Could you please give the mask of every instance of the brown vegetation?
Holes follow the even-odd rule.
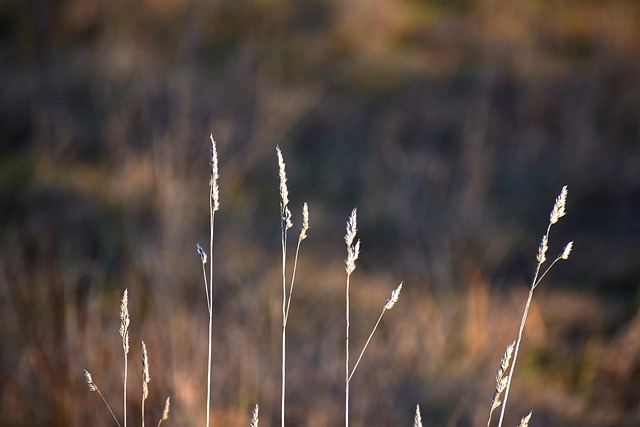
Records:
[[[206,136],[213,132],[219,146],[221,207],[216,218],[215,264],[211,393],[213,426],[249,425],[254,404],[260,403],[260,424],[267,427],[280,421],[282,275],[278,246],[278,168],[273,155],[277,144],[286,152],[292,213],[308,200],[313,226],[298,261],[294,298],[287,316],[286,417],[290,426],[339,426],[344,414],[344,217],[357,205],[359,233],[364,248],[351,289],[353,349],[361,349],[392,287],[403,279],[402,297],[380,325],[351,384],[351,425],[410,425],[412,417],[425,425],[486,425],[497,362],[515,335],[535,263],[531,261],[556,191],[565,183],[571,190],[567,216],[555,230],[549,253],[562,252],[554,243],[576,240],[575,255],[548,276],[531,304],[504,425],[515,425],[532,409],[531,426],[632,426],[640,421],[640,363],[638,285],[640,278],[640,97],[640,6],[637,1],[388,1],[250,0],[237,2],[38,0],[0,4],[0,409],[3,425],[98,426],[114,423],[96,394],[88,392],[82,369],[86,368],[121,420],[123,395],[118,310],[124,288],[129,290],[130,337],[127,421],[138,424],[143,404],[148,423],[162,417],[166,396],[171,395],[171,414],[165,425],[202,425],[205,421],[208,315],[195,243],[208,238]],[[147,399],[142,401],[141,342],[145,343],[152,372]]]

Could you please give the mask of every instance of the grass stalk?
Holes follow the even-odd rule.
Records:
[[[401,284],[394,290],[392,292],[390,297],[387,301],[385,305],[366,342],[355,364],[348,377],[348,381],[350,381],[358,366],[380,322],[386,311],[391,309],[395,304],[398,300],[399,295],[403,285],[403,283],[399,283]]]
[[[210,135],[210,170],[209,193],[210,234],[209,245],[209,252],[211,255],[211,260],[209,264],[209,280],[207,281],[204,265],[206,262],[206,254],[199,245],[197,246],[201,259],[203,267],[205,289],[207,298],[207,305],[209,317],[208,333],[207,383],[206,418],[206,427],[209,427],[210,423],[211,391],[212,348],[213,314],[213,278],[214,268],[213,261],[215,212],[219,209],[219,193],[218,180],[219,176],[218,165],[218,159],[216,145],[212,135]]]
[[[309,224],[308,204],[304,202],[302,216],[303,216],[302,227],[299,236],[295,253],[293,270],[289,290],[287,294],[286,262],[287,256],[287,241],[288,229],[293,226],[291,219],[292,215],[288,207],[288,192],[285,165],[280,148],[276,146],[279,168],[280,211],[282,269],[282,346],[281,350],[282,354],[281,361],[281,426],[284,427],[285,419],[286,379],[286,330],[292,295],[294,286],[301,243],[307,236],[307,232]]]
[[[142,385],[141,413],[141,423],[142,427],[146,426],[145,425],[145,402],[148,397],[148,384],[150,381],[149,367],[147,351],[144,341],[142,341],[142,374],[143,378]]]
[[[122,345],[124,356],[124,371],[123,394],[123,409],[124,427],[127,425],[127,388],[128,366],[129,340],[129,327],[130,321],[128,309],[128,290],[125,288],[121,302],[120,313],[121,323],[119,332],[122,339]]]
[[[550,220],[546,232],[543,237],[536,257],[537,263],[520,324],[518,334],[513,352],[513,357],[508,376],[506,377],[506,384],[504,388],[504,400],[502,405],[498,427],[502,426],[503,421],[513,375],[528,314],[535,289],[553,266],[560,260],[567,260],[573,246],[573,242],[569,242],[564,248],[562,253],[555,258],[542,274],[540,273],[542,265],[545,263],[550,231],[553,224],[557,223],[560,218],[566,214],[565,209],[567,194],[567,187],[563,186],[560,194],[556,199],[554,206],[550,214]]]
[[[358,259],[360,250],[360,242],[358,239],[354,245],[354,241],[357,233],[357,210],[354,208],[347,222],[345,240],[347,247],[347,259],[345,260],[346,268],[346,313],[345,348],[345,427],[349,426],[349,391],[350,377],[349,354],[350,309],[350,277],[356,267],[356,260]]]
[[[103,401],[110,413],[117,425],[121,427],[121,425],[114,413],[111,407],[93,380],[91,375],[85,368],[84,373],[85,379],[91,392],[97,392]]]
[[[276,147],[279,169],[280,210],[281,241],[282,271],[282,307],[281,352],[281,426],[284,427],[285,423],[285,408],[286,386],[286,328],[287,306],[286,260],[287,246],[287,230],[292,227],[291,217],[291,213],[288,207],[288,190],[286,182],[286,176],[285,165],[280,148]]]

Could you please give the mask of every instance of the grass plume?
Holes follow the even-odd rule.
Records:
[[[142,378],[143,376],[142,385],[142,394],[141,409],[142,427],[146,426],[145,425],[145,402],[148,397],[148,385],[150,381],[149,365],[148,358],[147,350],[144,341],[142,341]]]
[[[220,208],[218,181],[219,177],[218,158],[216,144],[212,135],[210,135],[210,151],[209,160],[210,168],[209,191],[209,208],[210,228],[209,251],[211,255],[211,260],[209,263],[209,275],[207,278],[206,265],[208,258],[207,254],[200,244],[196,245],[197,252],[201,260],[207,308],[209,317],[208,332],[207,382],[206,413],[206,426],[209,427],[210,423],[211,391],[211,385],[213,322],[213,281],[214,267],[213,263],[215,212]]]
[[[506,383],[504,386],[504,400],[502,405],[498,427],[502,426],[511,384],[526,321],[535,289],[550,270],[558,261],[568,259],[573,247],[573,241],[566,244],[562,252],[550,263],[542,273],[542,266],[547,260],[546,256],[548,249],[549,236],[552,225],[556,224],[561,217],[565,216],[566,201],[568,192],[567,186],[563,186],[560,194],[556,199],[550,217],[546,232],[543,236],[536,257],[537,263],[520,324],[518,334],[513,351],[513,359],[510,366],[509,374],[505,377]],[[521,425],[528,425],[528,417],[522,419]],[[491,411],[493,411],[496,403],[493,401]]]
[[[354,208],[347,222],[345,238],[347,249],[347,257],[345,261],[346,269],[346,307],[345,358],[345,427],[348,427],[349,421],[349,388],[350,378],[349,355],[349,342],[350,320],[350,277],[356,267],[356,260],[358,259],[360,251],[360,241],[358,240],[354,243],[357,232],[357,209]]]
[[[515,345],[515,341],[512,341],[507,347],[502,357],[499,368],[496,373],[496,386],[491,402],[491,407],[487,423],[487,427],[490,425],[493,413],[502,403],[500,399],[502,394],[506,387],[508,379],[508,375],[504,376],[509,366]]]
[[[257,403],[254,409],[253,408],[251,420],[250,427],[258,427],[259,419],[259,406]]]
[[[279,170],[280,215],[281,235],[282,269],[282,346],[281,350],[282,354],[281,361],[281,426],[284,427],[285,421],[286,374],[286,331],[291,301],[295,280],[301,243],[307,236],[307,232],[309,228],[309,212],[307,202],[304,203],[302,213],[302,224],[295,251],[293,270],[288,293],[287,289],[286,265],[287,253],[287,241],[288,231],[293,225],[291,212],[288,206],[289,202],[285,164],[280,148],[276,146]]]
[[[167,397],[161,418],[158,423],[156,427],[160,427],[163,421],[167,420],[169,415],[170,405],[170,397]]]
[[[120,313],[121,323],[119,331],[122,341],[122,345],[124,356],[124,371],[123,394],[123,410],[124,426],[126,427],[127,423],[127,386],[128,364],[129,342],[129,327],[130,321],[128,309],[128,290],[125,288],[121,302]]]
[[[416,410],[414,418],[414,427],[423,427],[422,420],[421,416],[420,409],[419,405],[416,405]]]

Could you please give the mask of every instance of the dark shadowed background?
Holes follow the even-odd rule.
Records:
[[[149,350],[151,377],[147,424],[157,425],[166,395],[173,399],[168,426],[204,425],[208,317],[196,244],[208,242],[208,138],[212,132],[219,150],[221,207],[216,218],[213,403],[213,426],[247,426],[253,405],[261,405],[260,426],[280,423],[280,241],[276,145],[281,147],[287,167],[294,224],[291,248],[299,230],[302,202],[309,202],[311,227],[302,247],[288,330],[287,426],[336,426],[344,423],[344,226],[351,209],[357,206],[362,253],[352,280],[352,353],[361,348],[391,290],[404,281],[399,303],[387,313],[351,384],[351,425],[410,426],[419,402],[425,426],[485,426],[495,382],[494,374],[507,343],[514,339],[535,265],[535,255],[556,195],[568,184],[567,214],[551,231],[549,258],[574,239],[572,256],[555,267],[536,291],[509,400],[507,426],[533,409],[532,426],[640,426],[640,3],[635,0],[590,1],[578,0],[138,0],[7,0],[0,2],[0,421],[5,426],[106,426],[115,424],[98,396],[88,390],[81,371],[87,368],[120,419],[122,415],[122,361],[118,311],[123,289],[129,289],[131,320],[129,423],[140,423],[140,340]]]

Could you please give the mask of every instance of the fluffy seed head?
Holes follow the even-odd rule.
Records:
[[[565,215],[565,208],[567,195],[568,191],[567,190],[567,186],[563,186],[560,195],[556,199],[553,209],[550,215],[550,223],[555,224],[561,217]]]
[[[420,409],[419,405],[417,405],[414,419],[414,427],[422,427],[422,421],[421,416]]]
[[[307,233],[306,233],[309,227],[309,217],[308,206],[306,202],[303,205],[303,209],[302,213],[303,221],[302,227],[300,235],[299,240],[303,240],[307,237]]]
[[[528,427],[529,422],[532,415],[532,413],[531,411],[528,415],[522,418],[520,423],[518,427]]]
[[[129,290],[125,289],[121,302],[120,313],[121,323],[119,331],[121,337],[123,341],[123,350],[126,355],[129,351],[129,333],[128,329],[130,322],[129,314],[128,309],[128,291]]]
[[[385,308],[385,309],[390,310],[395,304],[398,300],[401,289],[402,289],[403,283],[401,282],[399,286],[394,290],[392,292],[390,297],[386,303]]]
[[[508,369],[515,345],[515,341],[512,341],[507,347],[502,357],[499,369],[496,373],[496,381],[499,382],[502,378],[507,369]]]
[[[162,420],[167,420],[168,418],[170,407],[170,397],[167,397],[164,408],[162,416]]]
[[[142,385],[143,399],[146,399],[148,396],[148,384],[150,381],[149,367],[148,360],[147,350],[144,341],[142,343],[142,368],[143,380]]]
[[[354,246],[348,246],[347,251],[347,258],[345,262],[346,264],[346,271],[348,275],[354,271],[356,267],[355,263],[359,256],[360,250],[360,240],[358,240]]]
[[[545,234],[542,239],[536,259],[540,265],[544,263],[546,260],[546,254],[548,247],[548,236]]]
[[[491,407],[490,412],[492,412],[502,404],[500,397],[502,393],[505,389],[508,383],[509,376],[505,374],[509,366],[515,345],[515,341],[512,341],[507,347],[503,355],[501,360],[500,365],[496,373],[496,388],[494,392],[493,396],[491,400]]]
[[[93,382],[91,374],[85,369],[84,372],[85,379],[88,385],[90,391],[93,392],[97,391],[97,388],[94,382]]]
[[[352,244],[357,232],[357,210],[358,209],[354,208],[347,222],[346,232],[345,239],[347,245],[349,248]]]
[[[360,250],[360,243],[359,239],[353,246],[353,244],[357,231],[357,212],[356,208],[354,208],[347,222],[345,238],[345,241],[347,245],[347,259],[345,260],[346,266],[346,271],[348,275],[352,273],[355,269],[355,261],[358,259]]]
[[[210,196],[212,200],[213,204],[213,210],[216,211],[219,209],[219,189],[217,181],[219,177],[218,164],[218,158],[217,153],[216,144],[211,133],[210,138],[211,142],[210,151]]]
[[[253,411],[252,412],[252,416],[251,420],[250,427],[258,427],[259,417],[259,406],[257,403]]]
[[[560,258],[565,260],[568,259],[569,256],[573,246],[573,241],[571,241],[565,246],[562,254],[560,257]]]
[[[284,210],[284,214],[283,219],[285,223],[285,229],[288,229],[292,227],[293,226],[292,219],[292,214],[289,208],[285,206]]]
[[[197,244],[197,251],[200,257],[202,264],[206,264],[207,260],[207,255],[206,253],[200,244]]]
[[[286,182],[287,180],[286,176],[285,165],[281,151],[278,145],[276,148],[277,152],[278,161],[279,167],[279,172],[280,192],[282,208],[283,210],[287,206],[289,201],[288,198],[288,190]]]

